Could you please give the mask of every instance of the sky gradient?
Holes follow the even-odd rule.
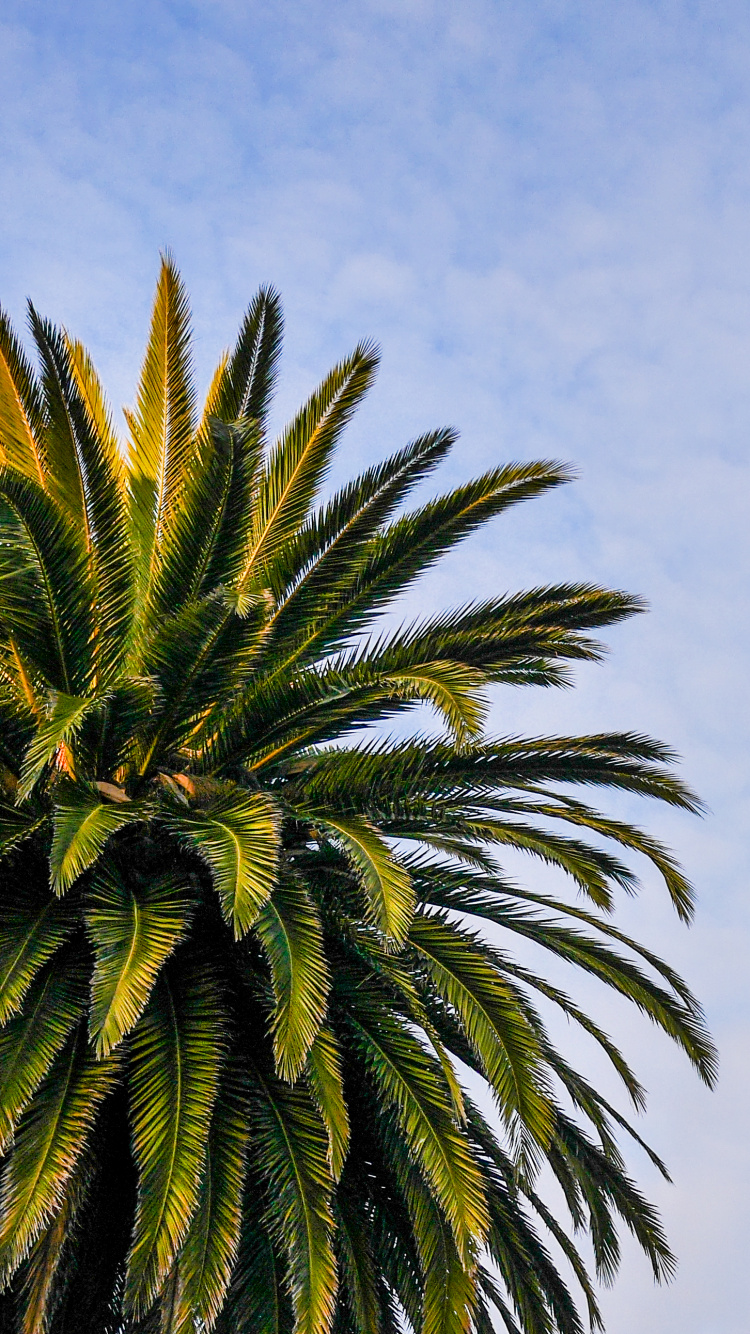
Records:
[[[710,812],[704,820],[613,802],[677,847],[700,893],[696,925],[686,934],[649,878],[641,900],[624,905],[622,923],[681,968],[704,1001],[722,1060],[719,1090],[709,1095],[669,1046],[610,999],[594,999],[652,1093],[644,1132],[671,1167],[675,1185],[667,1187],[635,1156],[633,1167],[662,1210],[681,1267],[671,1287],[654,1290],[645,1261],[627,1247],[621,1278],[604,1299],[609,1334],[745,1334],[748,1326],[745,1274],[750,1202],[748,1039],[750,711],[747,704],[750,562],[750,7],[741,0],[597,0],[286,0],[4,2],[0,24],[0,301],[21,324],[25,297],[87,342],[117,407],[132,397],[161,247],[171,247],[193,295],[198,373],[203,384],[259,282],[271,281],[284,293],[288,334],[277,421],[364,335],[377,338],[384,357],[378,384],[349,434],[338,466],[343,477],[433,425],[456,424],[462,436],[441,485],[509,458],[557,457],[576,465],[576,483],[497,522],[429,577],[409,608],[426,609],[544,581],[588,579],[642,593],[651,613],[611,632],[608,663],[579,670],[574,693],[498,693],[492,716],[497,731],[643,729],[673,743]]]

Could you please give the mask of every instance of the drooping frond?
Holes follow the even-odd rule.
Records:
[[[0,1153],[5,1153],[11,1142],[20,1117],[46,1075],[83,1013],[85,1002],[85,968],[79,954],[54,966],[48,965],[32,984],[24,1002],[23,1010],[0,1030]]]
[[[114,1086],[118,1073],[118,1064],[114,1058],[99,1062],[83,1051],[80,1038],[73,1037],[58,1057],[51,1071],[33,1098],[16,1133],[12,1155],[7,1159],[0,1176],[0,1273],[6,1282],[27,1257],[33,1243],[63,1205],[66,1185],[84,1148],[99,1106]]]
[[[414,902],[413,890],[408,872],[393,854],[376,829],[365,821],[356,817],[345,818],[322,811],[311,812],[311,818],[317,821],[340,842],[360,876],[369,904],[371,916],[388,937],[399,943],[403,942],[411,924]]]
[[[341,1052],[334,1033],[328,1026],[322,1025],[318,1030],[307,1055],[306,1074],[310,1089],[326,1128],[329,1141],[329,1155],[332,1174],[335,1180],[339,1181],[349,1147],[350,1137],[349,1117],[343,1083]]]
[[[134,804],[116,804],[100,801],[96,792],[70,788],[62,797],[55,811],[53,836],[49,859],[52,887],[57,894],[64,894],[87,869],[95,864],[112,835],[129,823],[142,821],[147,813]]]
[[[126,1309],[137,1316],[145,1315],[168,1277],[197,1207],[207,1151],[206,1131],[214,1107],[227,1040],[223,1007],[215,973],[204,964],[176,967],[161,976],[132,1038],[131,1109],[135,1158],[139,1174],[138,1201],[125,1292]]]
[[[235,939],[240,939],[255,922],[276,884],[279,852],[279,814],[272,800],[262,793],[243,795],[232,792],[216,798],[205,811],[175,814],[167,825],[208,864],[226,921],[232,925]]]
[[[410,1149],[437,1201],[450,1223],[459,1252],[465,1261],[473,1243],[483,1241],[488,1222],[481,1179],[461,1133],[454,1121],[451,1102],[440,1068],[405,1025],[399,1023],[361,987],[353,999],[352,1033],[368,1070],[386,1104],[395,1110]]]
[[[303,1083],[290,1086],[255,1068],[251,1092],[252,1124],[257,1166],[266,1184],[268,1217],[278,1245],[286,1255],[288,1283],[294,1309],[295,1334],[325,1334],[333,1315],[337,1280],[332,1241],[333,1220],[330,1203],[333,1184],[328,1163],[328,1141],[322,1121]]]
[[[49,894],[29,892],[9,892],[6,887],[0,899],[0,1024],[5,1025],[14,1013],[18,1012],[33,980],[43,966],[59,949],[78,924],[77,914],[71,903],[52,898]]]
[[[191,904],[184,882],[169,875],[138,884],[134,875],[127,879],[112,868],[96,878],[87,896],[85,925],[94,953],[89,1030],[98,1057],[106,1056],[136,1024],[148,1003],[154,985],[163,965],[186,934],[191,915]]]
[[[276,1067],[281,1077],[292,1081],[297,1078],[318,1035],[326,1012],[329,984],[329,975],[320,920],[313,901],[301,885],[281,881],[259,913],[256,929],[270,966],[274,997],[272,1028]]]
[[[188,1231],[179,1261],[176,1329],[192,1330],[199,1320],[211,1329],[222,1308],[230,1283],[239,1248],[249,1132],[246,1090],[236,1062],[227,1072],[222,1082],[211,1122],[206,1153],[206,1159],[197,1207]]]

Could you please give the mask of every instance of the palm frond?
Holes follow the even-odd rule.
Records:
[[[247,1184],[243,1209],[243,1224],[238,1257],[226,1302],[214,1328],[217,1334],[293,1334],[294,1320],[282,1264],[270,1234],[268,1220],[264,1217],[259,1199],[260,1186],[256,1178],[252,1177]]]
[[[12,1154],[7,1160],[0,1176],[0,1281],[7,1281],[27,1257],[33,1244],[63,1205],[67,1183],[85,1146],[100,1105],[115,1084],[119,1071],[115,1058],[97,1062],[86,1053],[80,1036],[71,1039],[29,1105],[17,1130]]]
[[[239,585],[240,591],[247,584],[262,577],[264,569],[281,546],[307,517],[312,501],[325,476],[336,440],[369,387],[377,365],[377,355],[373,345],[359,344],[351,356],[336,366],[291,424],[272,452],[259,488],[253,537]]]
[[[359,1334],[381,1334],[381,1306],[377,1283],[377,1265],[368,1224],[361,1207],[361,1201],[355,1201],[350,1192],[338,1190],[334,1200],[340,1275],[340,1298],[346,1303],[352,1324]]]
[[[400,944],[404,941],[411,925],[414,907],[414,896],[410,877],[407,870],[393,853],[374,827],[361,818],[351,816],[343,818],[337,813],[316,810],[309,813],[308,818],[319,824],[337,840],[350,858],[360,877],[367,896],[371,917],[389,938]]]
[[[46,967],[32,984],[25,998],[22,1012],[10,1019],[0,1031],[0,1155],[7,1152],[20,1117],[46,1075],[83,1013],[85,1004],[85,970],[79,952],[73,957]]]
[[[272,1028],[276,1068],[281,1078],[293,1081],[297,1078],[319,1033],[325,1016],[330,982],[320,919],[313,900],[302,883],[289,879],[281,882],[261,909],[255,924],[255,929],[270,965],[274,997]]]
[[[10,806],[0,802],[0,853],[6,853],[32,835],[40,826],[45,821],[46,815],[38,810],[26,808],[20,810],[16,807]]]
[[[459,1016],[468,1038],[481,1060],[487,1080],[497,1095],[502,1114],[506,1117],[518,1116],[539,1143],[546,1144],[552,1131],[553,1119],[547,1091],[544,1085],[539,1037],[488,949],[477,937],[441,916],[417,914],[412,923],[409,940],[442,996]]]
[[[207,1330],[213,1327],[224,1303],[239,1249],[242,1215],[242,1204],[249,1133],[246,1093],[236,1065],[228,1070],[223,1078],[211,1121],[204,1172],[197,1207],[181,1250],[178,1271],[178,1298],[175,1328],[193,1329],[200,1321]]]
[[[125,1290],[125,1309],[132,1317],[145,1315],[168,1278],[198,1205],[207,1149],[206,1130],[216,1100],[220,1071],[227,1043],[224,1009],[215,972],[205,963],[184,962],[159,977],[149,1004],[132,1035],[131,1111],[134,1152],[139,1174],[138,1201]]]
[[[46,461],[43,449],[44,409],[41,391],[34,372],[5,312],[0,307],[0,456],[9,466],[31,478],[43,488],[46,482]]]
[[[450,1224],[460,1255],[466,1260],[475,1241],[481,1243],[486,1232],[487,1216],[481,1178],[453,1117],[452,1103],[439,1065],[406,1026],[399,1023],[384,1005],[360,988],[352,1001],[353,1034],[362,1058],[385,1103],[396,1111],[404,1137],[430,1188]]]
[[[13,1334],[47,1334],[51,1331],[66,1289],[66,1269],[77,1223],[88,1196],[94,1172],[91,1148],[90,1144],[77,1163],[68,1183],[63,1206],[35,1243],[26,1265],[19,1309],[18,1325]]]
[[[283,316],[280,296],[272,286],[260,287],[245,313],[236,344],[231,354],[221,368],[214,383],[207,408],[211,415],[225,422],[232,422],[242,418],[251,418],[263,427],[276,377],[283,332]]]
[[[87,933],[94,952],[94,968],[91,980],[91,1003],[89,1019],[89,1033],[98,1057],[104,1057],[133,1029],[145,1008],[162,967],[186,934],[191,915],[190,895],[179,875],[168,875],[138,883],[134,875],[127,878],[113,867],[107,867],[95,879],[87,895],[85,921]]]
[[[94,697],[81,698],[56,691],[50,698],[47,716],[41,720],[24,759],[17,796],[18,801],[22,802],[29,796],[47,768],[57,760],[60,754],[64,754],[64,764],[71,777],[75,777],[74,762],[71,755],[71,744],[79,735],[85,719],[100,706],[100,701]]]
[[[194,432],[195,396],[190,358],[191,331],[188,298],[171,256],[165,255],[162,260],[152,314],[150,333],[137,393],[135,410],[127,416],[132,436],[129,459],[132,521],[138,553],[138,579],[139,601],[147,597],[156,577],[164,528],[176,509],[184,487]]]
[[[251,1096],[256,1163],[266,1183],[268,1213],[274,1235],[287,1260],[287,1279],[293,1302],[295,1334],[327,1334],[333,1314],[337,1283],[336,1266],[332,1243],[333,1218],[330,1203],[333,1184],[328,1163],[328,1141],[323,1124],[303,1083],[290,1086],[255,1068]]]
[[[305,1070],[310,1090],[325,1125],[329,1142],[329,1157],[332,1175],[335,1181],[339,1181],[348,1150],[350,1139],[350,1126],[343,1081],[341,1052],[334,1031],[327,1025],[321,1025],[308,1052]]]
[[[181,842],[190,846],[209,866],[225,919],[233,928],[235,939],[241,939],[256,921],[277,882],[279,855],[279,813],[271,798],[263,793],[244,794],[230,792],[216,798],[205,811],[181,811],[167,818],[166,825]]]
[[[86,545],[56,503],[36,483],[11,469],[1,468],[0,473],[0,495],[15,512],[24,530],[38,568],[42,606],[35,609],[55,655],[47,676],[49,686],[70,694],[84,695],[91,685],[94,669],[94,593],[89,575]],[[37,664],[43,672],[48,662],[45,654]]]
[[[17,887],[14,892],[5,891],[0,898],[0,1025],[5,1025],[13,1014],[18,1013],[34,979],[49,959],[53,957],[77,926],[77,914],[73,904],[52,897],[49,893],[19,892]]]
[[[47,405],[45,443],[49,473],[47,488],[84,536],[96,589],[94,608],[98,631],[95,646],[102,681],[108,681],[121,661],[129,627],[133,594],[132,555],[122,474],[122,463],[98,380],[83,348],[36,314],[31,306],[31,322],[42,365],[42,382]]]
[[[96,863],[110,838],[127,824],[144,820],[149,812],[136,803],[114,804],[101,802],[98,793],[80,785],[75,788],[71,786],[62,791],[55,806],[53,821],[53,836],[49,859],[52,888],[57,895],[63,895],[84,872]]]

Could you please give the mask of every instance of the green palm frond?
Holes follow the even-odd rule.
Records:
[[[241,939],[255,922],[277,881],[279,854],[279,813],[272,800],[263,793],[242,794],[231,792],[216,798],[205,811],[182,811],[168,818],[167,827],[184,843],[188,844],[208,864],[226,921],[232,925],[235,939]]]
[[[153,309],[148,345],[142,368],[135,409],[128,417],[131,434],[129,466],[132,522],[138,557],[137,577],[140,597],[147,597],[155,579],[165,525],[178,507],[187,472],[194,429],[195,399],[190,358],[190,320],[187,296],[171,257],[163,256]]]
[[[49,894],[11,892],[6,887],[0,901],[0,1025],[6,1024],[12,1015],[19,1011],[30,986],[40,970],[59,949],[79,924],[74,906],[69,902],[51,898]]]
[[[362,1058],[386,1105],[394,1109],[409,1147],[439,1205],[450,1223],[459,1252],[465,1262],[474,1242],[482,1242],[486,1231],[487,1218],[481,1178],[467,1149],[465,1140],[454,1120],[451,1100],[439,1065],[406,1026],[397,1022],[387,1009],[361,988],[353,999],[353,1034]]]
[[[161,974],[132,1038],[131,1106],[134,1152],[139,1174],[138,1201],[125,1292],[126,1309],[135,1316],[145,1315],[168,1278],[198,1205],[207,1151],[206,1130],[214,1107],[227,1040],[224,1011],[216,973],[204,964],[190,963]]]
[[[38,485],[45,486],[46,474],[46,461],[43,448],[44,412],[41,390],[33,370],[5,312],[0,309],[0,456],[3,462],[34,480]]]
[[[350,1192],[338,1190],[334,1204],[340,1275],[340,1296],[346,1304],[352,1324],[362,1334],[381,1334],[381,1307],[377,1283],[377,1267],[367,1223]]]
[[[47,768],[62,755],[65,768],[75,777],[74,762],[70,753],[72,744],[79,735],[85,719],[100,706],[100,701],[95,698],[80,698],[56,691],[50,698],[47,717],[41,720],[24,760],[18,791],[18,800],[22,801],[29,796]]]
[[[173,876],[165,876],[137,884],[134,876],[127,880],[114,868],[106,868],[95,880],[87,896],[85,925],[94,953],[94,968],[91,980],[90,1036],[98,1057],[106,1056],[136,1024],[148,1003],[154,985],[163,965],[186,935],[191,916],[191,906],[184,882]]]
[[[71,694],[84,694],[91,685],[94,672],[93,642],[94,638],[94,600],[85,544],[80,534],[75,531],[60,508],[35,482],[7,468],[0,470],[0,496],[13,510],[21,524],[38,569],[41,604],[33,609],[41,631],[35,645],[34,664],[52,688]]]
[[[259,913],[255,928],[270,966],[274,997],[272,1028],[275,1063],[280,1077],[292,1081],[297,1078],[319,1033],[325,1016],[330,982],[320,919],[313,901],[302,884],[290,879],[278,885]]]
[[[18,1334],[42,1334],[49,1329],[65,1292],[66,1284],[66,1264],[82,1209],[86,1203],[94,1173],[92,1148],[89,1144],[76,1164],[68,1183],[62,1207],[34,1244],[26,1269],[19,1307]]]
[[[111,837],[127,824],[145,820],[147,812],[135,803],[115,804],[101,802],[96,791],[71,787],[61,792],[54,811],[54,829],[49,859],[52,887],[57,894],[63,895],[84,872],[95,864]]]
[[[330,1202],[333,1184],[328,1163],[328,1139],[318,1113],[303,1084],[289,1086],[256,1068],[251,1091],[252,1121],[257,1163],[266,1183],[268,1214],[274,1234],[287,1260],[287,1279],[292,1298],[295,1334],[323,1334],[330,1326],[338,1283],[332,1241],[333,1219]]]
[[[280,297],[273,287],[265,286],[259,289],[245,313],[235,348],[220,369],[210,395],[210,412],[216,417],[228,423],[241,418],[251,418],[262,426],[268,410],[270,398],[275,382],[283,332],[283,317]]]
[[[222,1308],[230,1283],[239,1248],[249,1132],[246,1097],[236,1066],[229,1069],[222,1082],[211,1122],[203,1177],[197,1206],[181,1252],[178,1271],[178,1293],[176,1327],[191,1330],[200,1322],[211,1329]]]
[[[341,585],[351,580],[360,563],[364,545],[373,538],[404,497],[434,469],[455,443],[455,432],[445,429],[428,433],[355,479],[309,519],[276,555],[270,577],[281,603],[269,623],[269,658],[282,661],[287,669],[292,661],[309,661],[325,624],[325,615],[330,606],[337,606]]]
[[[43,370],[42,382],[46,402],[45,445],[49,473],[47,487],[84,536],[97,593],[95,604],[97,631],[95,646],[100,678],[107,683],[121,662],[129,631],[133,592],[132,554],[123,480],[123,466],[99,383],[84,349],[37,315],[31,306],[31,323]]]
[[[273,450],[259,488],[253,537],[240,583],[240,587],[259,577],[277,551],[307,518],[311,503],[325,476],[338,437],[371,383],[377,364],[377,355],[373,345],[365,343],[358,346],[352,355],[336,366],[298,415]]]
[[[103,1100],[115,1085],[119,1066],[114,1058],[99,1062],[86,1055],[79,1037],[73,1037],[58,1057],[51,1071],[31,1101],[16,1132],[13,1153],[7,1160],[0,1176],[0,1275],[7,1281],[27,1257],[34,1242],[64,1203],[66,1185],[85,1146],[97,1112]]]
[[[405,1145],[392,1133],[385,1136],[385,1148],[394,1166],[411,1222],[422,1275],[423,1290],[420,1329],[425,1334],[469,1334],[476,1302],[474,1275],[477,1257],[472,1246],[462,1257],[457,1247],[455,1235],[432,1195],[418,1175]]]
[[[409,873],[393,853],[374,827],[360,817],[345,817],[325,811],[314,811],[309,817],[335,837],[351,860],[360,878],[366,894],[372,918],[386,935],[398,943],[403,943],[411,924],[415,901]]]
[[[7,1151],[19,1119],[82,1015],[85,1007],[85,969],[83,961],[79,955],[55,966],[48,965],[32,984],[25,998],[22,1012],[10,1019],[0,1031],[0,1154]]]
[[[125,460],[113,422],[112,413],[105,392],[89,354],[81,342],[63,331],[63,335],[75,384],[93,427],[97,441],[119,486],[124,496],[126,479]]]
[[[548,1142],[553,1123],[549,1100],[544,1085],[539,1037],[505,977],[485,946],[473,935],[440,916],[418,914],[412,923],[409,940],[445,1001],[459,1016],[467,1036],[481,1063],[486,1077],[496,1094],[503,1116],[518,1116],[539,1143]]]
[[[243,1224],[238,1257],[226,1302],[214,1327],[216,1334],[293,1334],[294,1319],[282,1264],[270,1234],[268,1221],[264,1218],[258,1202],[258,1183],[252,1178],[247,1186],[243,1208]]]
[[[0,853],[6,853],[30,836],[38,829],[45,819],[45,815],[33,809],[27,809],[20,810],[16,807],[0,802]]]
[[[318,1030],[307,1055],[306,1074],[310,1090],[325,1125],[329,1142],[329,1157],[332,1175],[335,1181],[339,1181],[349,1147],[350,1137],[350,1124],[343,1081],[341,1052],[335,1035],[330,1027],[323,1025]]]

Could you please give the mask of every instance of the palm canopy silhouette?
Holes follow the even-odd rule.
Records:
[[[506,464],[408,511],[404,499],[448,454],[454,433],[431,431],[321,502],[318,497],[340,435],[373,379],[377,353],[365,343],[333,369],[275,444],[265,434],[283,327],[277,293],[263,288],[247,310],[234,351],[222,358],[200,414],[191,373],[189,303],[170,257],[162,267],[126,455],[121,450],[95,369],[82,345],[29,309],[40,368],[35,372],[5,317],[0,326],[0,841],[0,1277],[0,1328],[20,1332],[217,1331],[221,1334],[393,1334],[407,1323],[424,1334],[488,1333],[498,1317],[512,1332],[578,1334],[583,1321],[555,1255],[567,1258],[592,1324],[599,1324],[595,1288],[570,1234],[587,1235],[597,1275],[609,1280],[618,1266],[618,1224],[629,1227],[660,1278],[674,1263],[656,1215],[626,1173],[615,1135],[634,1130],[550,1040],[539,1007],[555,1006],[601,1046],[638,1110],[644,1091],[622,1055],[591,1015],[528,963],[527,941],[615,989],[675,1040],[709,1083],[715,1059],[696,1001],[675,971],[612,924],[614,893],[637,885],[614,844],[651,860],[682,920],[690,918],[692,892],[670,854],[645,832],[601,813],[570,790],[604,787],[696,809],[663,746],[636,733],[488,739],[482,727],[490,684],[559,686],[569,663],[599,657],[591,632],[639,610],[635,598],[589,585],[554,585],[469,605],[384,634],[381,613],[442,555],[492,517],[567,480],[566,468],[551,462]],[[566,874],[579,893],[561,899],[514,884],[501,870],[503,848],[520,849]],[[426,702],[441,722],[433,733],[390,738],[382,725]],[[559,1182],[568,1215],[560,1221],[539,1192],[548,1176]],[[490,1094],[479,1107],[458,1075]]]

